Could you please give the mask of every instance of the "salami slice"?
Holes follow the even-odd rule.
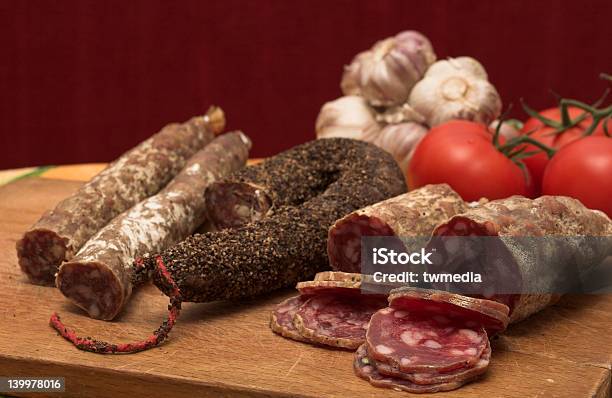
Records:
[[[316,274],[313,281],[328,281],[351,282],[362,282],[364,275],[359,273],[351,273],[332,271],[324,271]]]
[[[328,268],[326,249],[327,230],[334,221],[355,210],[404,192],[406,188],[403,174],[391,156],[385,151],[371,144],[351,139],[331,138],[323,140],[316,140],[296,147],[282,155],[283,162],[273,162],[269,159],[262,163],[266,169],[279,168],[277,175],[292,169],[291,163],[306,161],[305,167],[327,175],[326,185],[309,189],[309,199],[298,205],[286,205],[276,208],[273,214],[240,227],[191,236],[182,242],[164,251],[158,256],[145,259],[144,266],[149,270],[156,270],[156,263],[163,265],[179,289],[182,301],[202,302],[249,297],[292,285]],[[174,288],[159,272],[153,272],[154,282],[164,293],[171,294]]]
[[[318,294],[306,301],[296,312],[293,319],[294,325],[300,334],[310,340],[321,344],[340,348],[355,349],[365,341],[365,334],[371,315],[386,305],[386,298],[381,296],[355,294],[351,295],[327,294]]]
[[[393,290],[389,296],[389,306],[396,309],[425,314],[432,317],[440,314],[449,319],[461,322],[466,322],[466,326],[482,326],[490,336],[505,330],[509,321],[509,309],[505,304],[490,300],[465,296],[442,291],[409,287],[405,287]]]
[[[371,317],[366,336],[366,342],[356,354],[355,371],[359,376],[368,380],[375,386],[391,388],[414,392],[431,392],[455,389],[485,373],[491,357],[491,349],[486,327],[496,333],[508,323],[508,309],[505,305],[492,301],[460,296],[450,293],[407,287],[392,291],[389,300],[390,307],[379,310]]]
[[[340,219],[330,228],[327,247],[330,263],[334,270],[361,273],[361,236],[381,236],[410,237],[423,239],[421,245],[416,238],[414,244],[417,249],[423,247],[435,226],[452,216],[467,210],[467,205],[458,194],[445,184],[426,186],[358,210]]]
[[[458,388],[474,379],[467,379],[456,381],[444,382],[433,384],[418,384],[405,379],[384,375],[379,372],[375,361],[368,356],[366,345],[364,344],[359,347],[355,354],[355,358],[353,363],[355,374],[360,377],[368,381],[373,385],[377,387],[392,389],[398,391],[403,391],[411,393],[432,393],[444,391],[450,391]],[[474,376],[475,380],[478,376]]]
[[[296,287],[299,292],[303,295],[310,295],[324,292],[328,293],[345,294],[360,294],[361,280],[317,280],[315,276],[315,280],[299,282]]]
[[[119,313],[130,297],[133,285],[134,269],[132,265],[136,256],[158,252],[184,239],[192,233],[204,220],[204,200],[203,193],[207,185],[217,179],[243,167],[246,162],[251,143],[247,136],[240,132],[221,135],[189,159],[185,167],[161,192],[143,201],[114,219],[86,243],[74,258],[60,267],[56,280],[57,286],[66,297],[94,318],[106,320],[111,320]]]
[[[225,123],[222,111],[218,108],[211,108],[206,116],[195,117],[182,124],[171,124],[166,126],[159,132],[121,156],[91,180],[83,185],[76,193],[60,202],[54,209],[44,214],[38,222],[31,227],[17,243],[16,247],[20,268],[34,284],[52,285],[61,262],[71,260],[83,244],[112,219],[142,200],[158,192],[183,168],[188,158],[214,138],[214,134],[222,131]]]
[[[271,315],[270,328],[276,333],[288,338],[298,341],[310,341],[300,334],[293,324],[293,318],[298,309],[310,298],[307,296],[300,295],[298,296],[291,297],[280,303],[273,311]]]
[[[481,357],[488,344],[488,337],[481,325],[469,327],[466,321],[439,313],[427,311],[422,313],[389,307],[381,310],[372,316],[367,333],[367,347],[369,355],[379,362],[387,364],[406,373],[441,373],[473,367]]]
[[[489,365],[492,351],[488,339],[487,345],[481,356],[475,364],[471,367],[461,368],[454,371],[440,373],[436,372],[426,373],[407,373],[385,363],[376,362],[376,366],[379,373],[383,375],[408,380],[419,385],[430,385],[434,384],[470,381],[485,373]]]
[[[612,222],[603,212],[586,209],[578,200],[565,197],[544,196],[534,200],[516,196],[510,198],[488,202],[455,216],[436,227],[427,250],[435,250],[441,261],[435,262],[432,271],[457,273],[478,272],[485,276],[479,295],[507,304],[510,309],[510,322],[517,322],[557,301],[563,291],[559,287],[570,281],[579,280],[608,255],[612,254]],[[460,251],[465,249],[459,245],[448,244],[450,237],[483,236],[489,237],[482,253],[470,258],[461,257]],[[435,288],[460,290],[461,286],[434,284]]]

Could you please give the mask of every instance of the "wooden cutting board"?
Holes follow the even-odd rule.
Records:
[[[66,378],[66,396],[83,397],[140,397],[161,396],[184,397],[201,396],[400,397],[408,394],[375,388],[352,374],[352,353],[315,347],[283,339],[268,329],[269,312],[275,304],[293,293],[289,290],[272,294],[257,300],[237,303],[186,304],[170,339],[159,348],[133,355],[98,355],[79,351],[61,338],[47,325],[51,311],[58,311],[67,325],[77,328],[80,333],[114,341],[130,341],[149,335],[165,317],[167,299],[151,285],[137,292],[124,314],[114,322],[93,321],[66,301],[56,289],[30,285],[20,273],[16,260],[15,243],[22,233],[47,209],[77,189],[79,182],[29,178],[0,187],[0,368],[0,376],[62,376]],[[453,392],[436,394],[435,397],[610,397],[610,372],[612,361],[612,295],[566,297],[560,303],[513,327],[493,342],[494,351],[489,371],[484,379]]]

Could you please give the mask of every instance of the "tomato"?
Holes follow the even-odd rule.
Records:
[[[592,123],[592,118],[590,115],[582,121],[576,126],[568,129],[559,134],[555,134],[555,129],[551,127],[545,126],[537,118],[531,118],[526,121],[522,130],[525,133],[532,131],[531,137],[548,146],[555,149],[560,148],[580,138]],[[530,157],[523,159],[523,163],[527,166],[533,179],[535,190],[537,194],[541,191],[541,185],[544,171],[549,160],[547,155],[542,151]],[[543,116],[549,119],[557,121],[561,120],[560,108],[549,108],[539,113]],[[585,112],[581,109],[573,107],[568,107],[568,112],[571,119],[578,117]],[[604,135],[603,122],[599,124],[592,134],[598,136]],[[525,144],[525,152],[540,151],[538,147],[530,144]],[[608,125],[612,130],[612,124],[608,123]]]
[[[547,165],[543,178],[542,193],[548,195],[560,195],[573,197],[580,200],[587,207],[604,211],[608,216],[612,217],[612,138],[597,136],[592,136],[570,143],[559,150]]]
[[[570,128],[561,134],[555,134],[555,129],[551,127],[542,127],[529,136],[551,148],[560,148],[567,144],[580,138],[584,131],[579,127]],[[525,144],[525,152],[539,151],[538,153],[523,159],[523,163],[527,166],[533,179],[536,192],[540,191],[541,184],[545,168],[549,160],[548,155],[537,147],[531,144]]]
[[[538,112],[541,116],[554,121],[561,121],[561,113],[559,107],[555,107],[553,108],[549,108],[542,111]],[[526,133],[537,129],[545,125],[539,120],[537,118],[531,117],[525,122],[523,126],[522,131]],[[575,119],[585,113],[585,111],[581,109],[574,107],[568,107],[568,112],[570,119]],[[589,127],[592,123],[592,119],[590,115],[578,124],[579,126],[585,129]]]
[[[513,195],[526,195],[532,194],[529,183],[529,175],[524,173],[518,165],[498,151],[492,143],[492,135],[486,126],[474,122],[459,120],[453,120],[432,128],[417,146],[410,163],[407,174],[408,183],[411,189],[430,184],[447,183],[467,201],[474,201],[484,197],[491,199],[504,198]]]

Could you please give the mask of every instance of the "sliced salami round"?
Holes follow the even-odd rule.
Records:
[[[454,381],[427,385],[417,384],[407,380],[384,375],[379,372],[376,365],[376,361],[369,357],[365,344],[359,347],[355,354],[353,366],[356,375],[368,381],[374,386],[413,393],[432,393],[457,389],[471,380]]]
[[[384,375],[401,379],[405,379],[417,384],[426,385],[472,380],[476,377],[485,373],[489,364],[491,356],[491,348],[487,339],[487,345],[481,356],[473,366],[464,368],[460,368],[450,372],[440,373],[436,372],[430,373],[412,373],[404,372],[386,363],[376,362],[377,370]]]
[[[355,280],[315,280],[299,282],[296,287],[299,292],[303,295],[308,295],[326,293],[349,294],[360,294],[361,281]]]
[[[315,275],[314,281],[342,281],[359,282],[363,280],[363,274],[357,273],[351,273],[335,271],[323,271],[325,272],[320,272]]]
[[[302,336],[301,336],[293,324],[293,317],[302,304],[310,298],[302,295],[291,297],[278,304],[276,308],[272,311],[270,325],[272,331],[285,337],[298,341],[309,341]]]
[[[350,349],[355,349],[363,343],[370,318],[376,311],[386,305],[386,299],[380,296],[368,295],[354,295],[320,294],[312,297],[301,306],[295,314],[293,320],[295,326],[299,333],[314,342],[335,347]]]
[[[464,322],[467,327],[483,327],[487,332],[489,336],[502,331],[507,327],[509,320],[509,308],[505,305],[496,301],[464,296],[443,291],[408,287],[392,290],[389,296],[390,308],[424,314],[431,317],[445,318],[454,322]]]
[[[366,341],[369,355],[380,363],[385,363],[402,372],[417,373],[441,373],[473,367],[481,357],[488,344],[488,338],[483,326],[468,327],[463,319],[447,317],[442,313],[420,312],[411,312],[407,310],[388,307],[380,310],[373,315],[367,330]]]

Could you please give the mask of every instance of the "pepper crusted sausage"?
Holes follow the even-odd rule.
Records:
[[[461,273],[468,271],[482,272],[483,278],[482,295],[510,306],[510,322],[517,322],[557,301],[563,291],[558,288],[569,280],[578,279],[602,261],[607,255],[612,254],[612,222],[603,212],[588,209],[577,200],[559,196],[544,196],[534,200],[516,196],[505,199],[492,201],[471,209],[439,225],[434,231],[429,250],[435,249],[442,260],[439,264],[434,261],[434,271]],[[459,245],[444,244],[448,236],[491,236],[482,253],[470,259],[457,260],[457,253],[466,248]]]
[[[327,159],[322,158],[322,154],[317,154],[313,151],[291,150],[279,154],[259,164],[244,168],[238,171],[224,180],[215,183],[205,192],[207,212],[208,217],[218,229],[238,227],[271,215],[277,210],[285,206],[298,206],[320,194],[337,178],[338,171],[333,164],[337,156]],[[352,159],[351,162],[359,163],[360,159]],[[311,167],[315,162],[319,167]]]
[[[162,260],[178,285],[184,300],[201,302],[214,300],[247,297],[292,285],[301,280],[307,279],[328,266],[326,251],[327,230],[334,221],[356,209],[399,194],[406,190],[401,171],[386,152],[370,144],[354,140],[339,138],[313,141],[296,147],[280,155],[284,162],[278,162],[273,158],[262,163],[265,170],[275,170],[269,175],[282,175],[281,171],[286,164],[291,171],[297,161],[308,161],[308,167],[328,177],[327,186],[313,189],[304,195],[312,197],[297,206],[279,206],[272,215],[239,228],[192,236],[162,254]],[[156,277],[156,282],[162,291],[166,285],[162,279]],[[218,185],[214,184],[206,190],[218,189]],[[153,267],[152,260],[148,259],[149,267]]]
[[[70,260],[84,243],[112,219],[142,200],[156,193],[168,183],[184,166],[188,158],[214,138],[214,134],[223,130],[225,121],[222,111],[218,108],[212,107],[205,116],[195,117],[182,124],[169,124],[159,132],[121,156],[91,180],[83,185],[76,193],[60,202],[54,209],[44,214],[38,222],[31,227],[17,243],[16,247],[20,267],[32,282],[38,284],[53,284],[55,274],[62,262]]]
[[[211,182],[244,166],[246,162],[251,143],[247,136],[240,132],[225,134],[215,139],[203,149],[190,158],[183,170],[159,193],[143,201],[114,219],[85,244],[73,259],[61,266],[56,279],[57,286],[66,297],[94,318],[109,320],[113,319],[127,302],[132,290],[133,262],[136,256],[148,253],[156,253],[186,238],[201,224],[204,218],[204,190]]]
[[[303,159],[308,160],[308,167],[328,175],[327,186],[313,189],[305,203],[281,206],[270,216],[235,229],[229,229],[192,236],[154,258],[145,259],[144,266],[150,269],[159,269],[153,275],[155,284],[165,293],[173,297],[177,287],[180,294],[180,301],[200,302],[247,297],[264,293],[287,286],[308,278],[328,266],[326,251],[327,230],[335,220],[357,209],[399,194],[406,190],[404,176],[391,155],[371,144],[351,139],[334,138],[312,141],[289,150],[282,155],[286,162],[276,163],[276,168]],[[65,327],[53,318],[51,323],[64,337],[68,337]],[[81,349],[89,349],[90,345],[80,345]],[[168,271],[169,278],[160,269]]]
[[[330,228],[327,246],[330,263],[334,270],[357,273],[361,272],[361,236],[386,236],[423,238],[423,245],[414,244],[416,248],[422,247],[427,241],[434,227],[454,215],[465,211],[468,207],[461,197],[446,184],[426,186],[353,212],[339,220]]]

